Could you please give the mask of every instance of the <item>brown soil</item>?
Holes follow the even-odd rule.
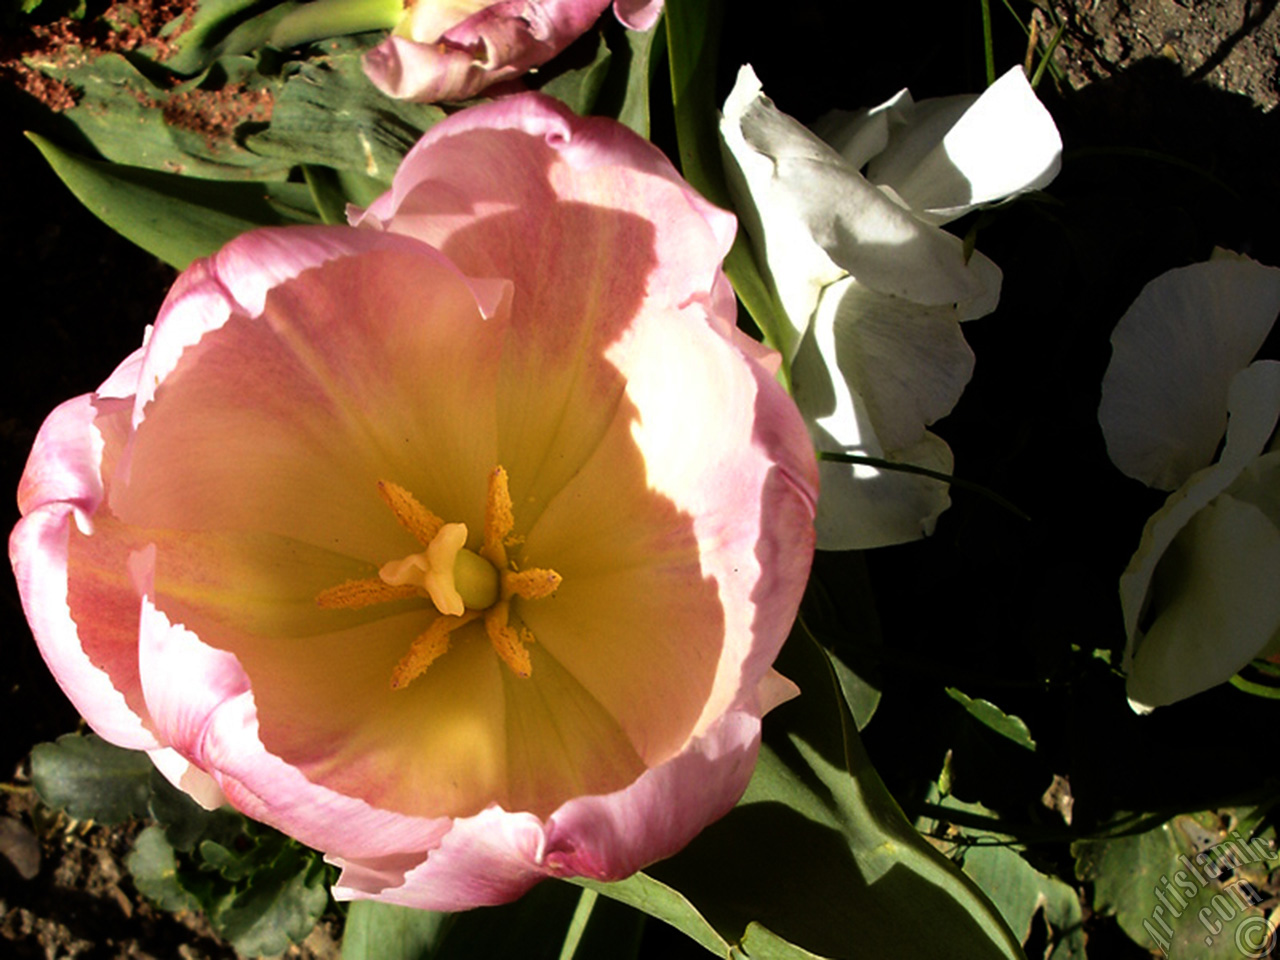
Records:
[[[1054,59],[1074,89],[1111,78],[1146,59],[1159,56],[1177,64],[1185,76],[1249,98],[1255,105],[1269,112],[1280,100],[1280,15],[1277,0],[1039,0],[1039,5],[1053,12],[1054,21],[1042,10],[1036,12],[1042,36],[1052,36],[1057,23],[1065,24],[1064,40]]]

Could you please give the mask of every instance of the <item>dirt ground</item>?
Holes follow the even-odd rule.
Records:
[[[76,728],[76,719],[37,656],[10,585],[4,593],[5,654],[0,674],[11,720],[0,744],[0,779],[6,780],[0,817],[0,957],[93,960],[233,960],[236,954],[214,936],[201,918],[153,910],[135,891],[122,862],[136,827],[110,828],[68,822],[41,811],[26,782],[26,756],[32,745]],[[70,197],[6,118],[0,143],[8,182],[24,184],[0,208],[0,235],[5,239],[1,280],[7,289],[24,289],[38,309],[5,334],[8,359],[0,385],[0,489],[14,489],[37,425],[53,405],[102,381],[115,361],[135,348],[174,274],[99,224]],[[1034,0],[1039,34],[1044,39],[1066,24],[1053,61],[1061,76],[1055,107],[1068,119],[1088,114],[1094,137],[1107,129],[1148,129],[1151,143],[1194,141],[1239,117],[1274,131],[1269,114],[1280,100],[1280,0]],[[1169,77],[1199,81],[1206,91],[1204,114],[1186,115],[1160,97]],[[334,918],[286,955],[304,960],[336,959],[340,931]],[[906,50],[915,38],[907,37],[873,69],[891,72],[896,50]],[[1271,177],[1271,156],[1258,144],[1261,176]],[[52,367],[24,363],[20,357],[58,357]],[[1093,960],[1135,954],[1093,949]],[[822,3],[801,1],[796,13],[821,11]],[[1003,16],[999,0],[992,0],[993,16]],[[1218,91],[1239,95],[1225,104]],[[1014,7],[1025,14],[1029,4],[1015,0]]]

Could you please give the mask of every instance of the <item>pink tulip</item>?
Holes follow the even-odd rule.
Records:
[[[802,420],[775,380],[776,358],[734,328],[734,298],[720,267],[736,225],[687,186],[660,152],[613,121],[576,118],[557,102],[529,93],[462,112],[436,126],[405,159],[390,192],[346,226],[267,229],[244,235],[180,276],[146,342],[98,390],[57,407],[40,430],[18,494],[23,515],[9,546],[26,612],[51,671],[92,727],[115,744],[148,751],[169,779],[209,806],[225,801],[322,851],[343,870],[337,894],[446,910],[509,901],[547,875],[617,879],[676,851],[737,801],[754,767],[762,713],[795,690],[770,667],[796,612],[812,557],[817,468]]]
[[[422,102],[469,99],[495,83],[516,78],[553,58],[594,24],[610,0],[406,0],[404,15],[388,39],[365,56],[364,68],[371,81],[388,96]],[[630,29],[646,30],[652,27],[662,10],[662,0],[614,0],[616,17]]]

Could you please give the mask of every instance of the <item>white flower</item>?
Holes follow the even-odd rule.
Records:
[[[958,322],[991,313],[998,301],[1001,276],[996,265],[976,251],[967,260],[961,240],[937,226],[978,206],[1043,186],[1057,173],[1061,144],[1057,130],[1018,69],[1008,72],[982,95],[913,102],[906,90],[872,110],[823,118],[818,127],[823,139],[774,107],[749,66],[743,68],[725,106],[721,127],[731,192],[764,272],[788,317],[786,327],[768,332],[791,366],[794,394],[819,449],[910,463],[945,473],[953,468],[950,448],[926,427],[952,410],[972,373],[973,359]],[[824,462],[817,524],[820,549],[856,549],[906,542],[928,534],[949,502],[945,483],[901,472]]]
[[[1112,460],[1123,472],[1155,488],[1178,488],[1147,522],[1138,548],[1119,583],[1128,640],[1124,660],[1130,705],[1141,714],[1224,683],[1255,657],[1280,654],[1280,461],[1276,442],[1264,453],[1280,418],[1280,362],[1263,360],[1248,363],[1267,336],[1280,309],[1280,271],[1218,250],[1211,261],[1167,272],[1147,285],[1113,331],[1113,356],[1104,378],[1099,417]],[[1210,463],[1226,430],[1226,441],[1217,463]]]

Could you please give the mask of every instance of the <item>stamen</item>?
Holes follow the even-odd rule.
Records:
[[[528,651],[521,641],[521,637],[509,623],[509,601],[503,599],[485,612],[485,627],[492,646],[497,655],[519,677],[526,679],[530,677],[532,670],[530,657]]]
[[[448,651],[451,633],[483,616],[486,633],[497,656],[520,678],[531,677],[532,665],[528,647],[537,641],[528,626],[513,627],[510,622],[512,598],[532,601],[552,596],[563,580],[555,570],[540,568],[517,571],[507,556],[507,548],[522,541],[513,535],[515,520],[507,472],[499,465],[488,476],[483,543],[477,555],[466,549],[467,528],[461,523],[447,524],[420,503],[406,488],[388,481],[378,481],[379,494],[401,524],[427,549],[383,565],[378,578],[351,580],[322,591],[315,599],[321,609],[353,609],[412,597],[429,598],[441,614],[416,638],[392,672],[391,685],[394,690],[405,687]]]
[[[413,641],[408,651],[393,670],[390,684],[393,689],[401,689],[425,672],[428,667],[448,650],[451,633],[480,617],[480,611],[468,611],[460,616],[439,616],[428,628]]]
[[[445,522],[420,503],[407,489],[389,481],[378,481],[378,490],[384,501],[392,511],[396,518],[424,547],[429,545],[439,532]]]
[[[509,567],[504,542],[514,528],[514,515],[507,474],[503,466],[497,466],[489,476],[485,515],[484,539],[480,554],[502,572]]]
[[[513,595],[529,600],[543,599],[556,591],[562,581],[562,577],[554,570],[539,568],[533,568],[525,571],[509,571],[504,573],[502,577],[503,595]]]
[[[350,580],[324,590],[316,596],[316,605],[323,609],[357,609],[376,604],[414,597],[420,594],[413,585],[392,585],[379,578],[357,580]]]

